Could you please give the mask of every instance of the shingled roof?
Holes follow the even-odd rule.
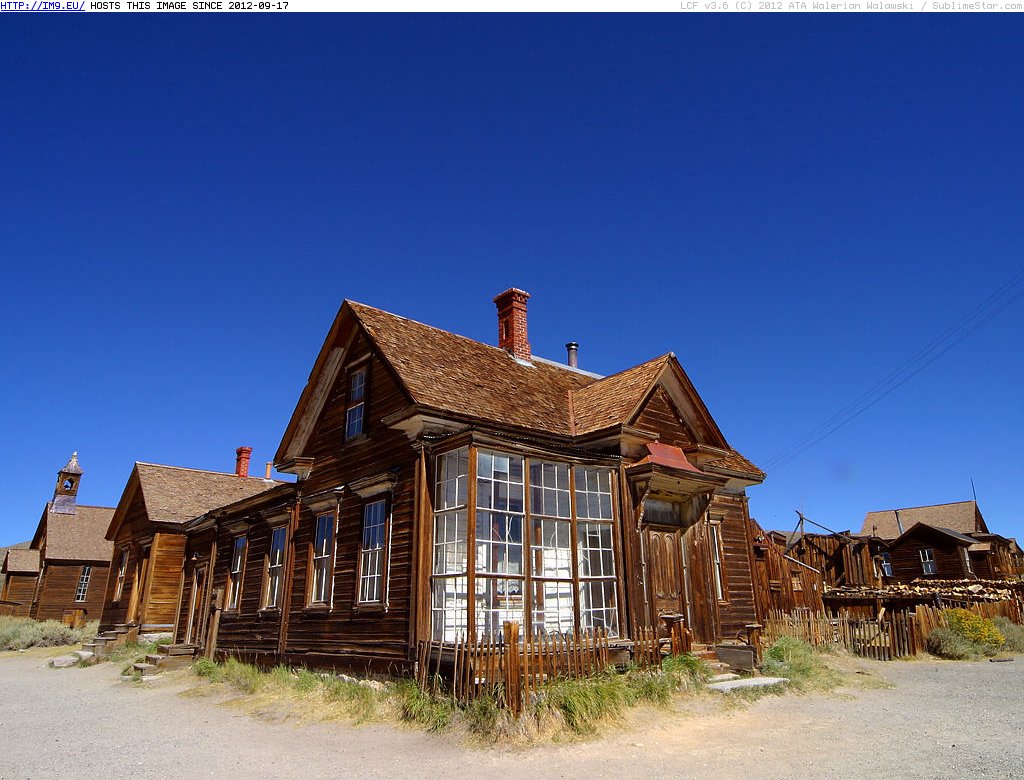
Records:
[[[184,523],[208,511],[263,492],[278,485],[279,481],[248,477],[240,477],[234,474],[147,463],[136,463],[135,468],[148,517],[151,522],[174,523]]]
[[[54,512],[51,504],[45,511],[45,546],[46,560],[67,560],[110,561],[112,554],[112,544],[105,539],[105,533],[115,510],[114,508],[78,505],[74,514]]]
[[[626,421],[668,363],[671,358],[669,353],[613,375],[596,380],[591,379],[588,384],[573,391],[572,396],[575,429],[575,433],[579,435],[601,430]]]
[[[7,574],[37,574],[39,571],[39,551],[31,549],[8,548],[7,550],[2,569],[2,573]]]
[[[412,403],[457,419],[475,420],[568,438],[589,435],[626,424],[668,366],[696,395],[672,354],[666,354],[606,377],[535,357],[529,361],[518,360],[505,350],[357,302],[345,301],[331,333],[337,333],[347,310],[370,337],[383,359],[393,370]],[[299,415],[315,413],[304,405],[313,398],[316,366],[278,452],[279,459],[285,455],[289,436],[300,428]],[[734,450],[715,464],[721,469],[752,475],[762,480],[765,474]],[[327,366],[326,356],[333,341],[330,335],[317,364]],[[707,416],[710,426],[719,435],[713,421]],[[703,415],[705,411],[698,398],[697,403]]]
[[[865,535],[874,535],[883,539],[895,539],[901,535],[900,524],[904,530],[908,530],[917,523],[923,523],[934,527],[948,529],[961,534],[983,533],[988,531],[975,501],[965,501],[953,503],[868,512],[865,517],[861,533]]]

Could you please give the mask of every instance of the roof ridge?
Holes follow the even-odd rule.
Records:
[[[915,509],[927,509],[935,507],[950,506],[961,504],[976,504],[976,500],[970,499],[962,501],[946,502],[934,504],[900,507],[876,510],[870,510],[865,514],[871,514],[887,512],[905,511]]]
[[[149,466],[159,468],[181,470],[220,476],[227,476],[245,480],[247,479],[258,480],[264,482],[277,482],[280,480],[268,480],[262,477],[256,477],[249,475],[243,477],[233,472],[224,472],[197,468],[147,462],[136,461],[136,465]]]
[[[481,346],[514,359],[508,351],[498,346],[436,326],[425,323],[415,319],[394,313],[378,307],[345,298],[345,303],[350,304],[355,312],[355,306],[367,309],[435,331]],[[554,360],[536,355],[531,355],[530,359],[576,374],[592,377],[596,381],[605,377],[583,369],[572,367]]]
[[[669,352],[654,358],[641,362],[610,375],[604,376],[594,380],[594,381],[576,388],[572,388],[570,392],[575,394],[592,388],[602,382],[617,378],[631,371],[655,364],[659,362],[667,363],[670,358],[674,357],[674,353]]]
[[[87,508],[106,509],[115,510],[117,507],[112,507],[96,505],[80,504],[75,504],[79,508]]]

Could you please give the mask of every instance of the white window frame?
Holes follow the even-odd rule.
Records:
[[[244,535],[234,536],[232,543],[232,555],[229,573],[229,586],[227,603],[225,609],[230,610],[237,610],[240,605],[241,592],[248,547],[247,537]]]
[[[76,588],[75,601],[77,603],[85,602],[87,599],[87,595],[91,577],[92,565],[83,565],[79,581]]]
[[[287,545],[287,526],[282,525],[271,529],[267,555],[266,584],[264,591],[263,608],[268,609],[279,608]],[[276,547],[274,542],[280,538],[280,547]]]
[[[891,559],[891,554],[888,552],[883,552],[879,554],[880,562],[880,573],[884,576],[889,577],[893,577],[893,569]]]
[[[359,569],[357,603],[361,605],[385,605],[387,600],[388,557],[390,541],[390,503],[385,496],[368,502],[364,505],[362,531],[359,554]],[[373,537],[368,536],[373,532]],[[379,518],[375,515],[379,512]]]
[[[345,436],[346,441],[357,438],[365,433],[365,413],[368,378],[368,365],[362,365],[350,371],[348,377],[348,389],[346,397]]]
[[[937,564],[935,560],[933,548],[921,548],[919,551],[919,556],[921,563],[923,575],[937,575]]]
[[[116,574],[115,592],[113,598],[113,602],[117,602],[122,599],[127,567],[131,548],[125,547],[120,550],[121,553]]]
[[[331,511],[317,515],[314,524],[310,563],[311,568],[310,577],[311,581],[309,599],[309,606],[322,605],[330,606],[333,599],[333,562],[335,546],[337,512]],[[321,538],[321,526],[326,530],[322,545],[318,544]]]

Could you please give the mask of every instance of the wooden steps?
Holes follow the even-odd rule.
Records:
[[[162,644],[157,646],[157,653],[147,655],[145,661],[133,664],[133,670],[145,678],[155,676],[162,671],[186,667],[190,665],[194,658],[196,647],[190,644]]]

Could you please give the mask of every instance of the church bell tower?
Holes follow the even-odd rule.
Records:
[[[64,467],[59,472],[51,508],[53,512],[63,514],[76,514],[77,510],[76,500],[80,481],[83,471],[78,462],[76,451]]]

